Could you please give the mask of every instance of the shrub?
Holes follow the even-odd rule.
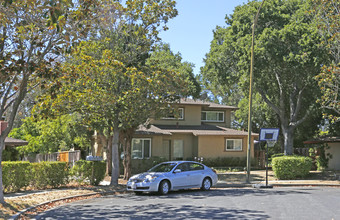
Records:
[[[32,186],[36,188],[41,189],[45,188],[49,186],[54,188],[62,185],[66,185],[68,183],[69,171],[68,164],[65,162],[42,162],[38,163],[32,163],[31,166],[32,167],[31,174],[31,180]]]
[[[132,165],[132,170],[133,174],[142,173],[140,172],[145,172],[154,166],[160,163],[167,161],[168,160],[163,157],[152,157],[148,159],[132,159],[131,163]]]
[[[247,159],[246,157],[230,157],[226,158],[222,157],[217,157],[219,158],[213,158],[203,159],[203,163],[208,166],[211,167],[246,167]]]
[[[332,157],[333,156],[329,153],[326,154],[326,150],[330,148],[329,147],[327,144],[322,144],[310,149],[309,151],[309,155],[313,158],[314,158],[314,162],[317,168],[317,170],[322,171],[328,168],[328,165],[329,161]]]
[[[104,179],[106,170],[106,163],[103,161],[91,161],[81,160],[76,162],[74,167],[72,169],[72,175],[75,175],[77,179],[75,180],[79,182],[79,183],[83,183],[88,182],[92,185],[99,185],[100,182]]]
[[[3,187],[5,192],[14,192],[19,190],[24,187],[27,187],[29,184],[29,179],[31,164],[28,162],[23,162],[19,161],[21,162],[2,162],[2,168],[3,174],[2,178],[3,182]]]
[[[304,177],[308,175],[312,167],[312,159],[308,157],[294,156],[283,156],[281,157],[277,157],[273,158],[272,162],[272,166],[275,176],[279,179],[295,179],[298,177]]]

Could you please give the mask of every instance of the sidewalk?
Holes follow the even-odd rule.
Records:
[[[287,186],[329,186],[340,187],[340,171],[327,171],[323,172],[317,171],[311,171],[311,173],[306,179],[296,180],[277,180],[274,175],[272,170],[268,170],[268,184],[274,187]],[[219,180],[216,186],[217,188],[236,187],[254,187],[254,185],[266,185],[266,170],[261,170],[259,171],[250,171],[250,183],[247,183],[246,178],[246,172],[235,172],[219,173]]]

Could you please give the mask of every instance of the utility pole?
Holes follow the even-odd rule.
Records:
[[[266,0],[263,0],[259,8],[255,17],[254,22],[252,28],[252,36],[251,53],[251,57],[250,74],[250,78],[249,97],[249,103],[248,122],[248,140],[247,159],[247,177],[246,182],[249,183],[250,183],[250,177],[251,157],[251,143],[252,123],[251,119],[252,113],[252,95],[253,77],[254,57],[254,45],[255,33],[255,29],[260,11],[265,1]]]

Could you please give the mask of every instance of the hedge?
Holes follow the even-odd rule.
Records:
[[[218,157],[216,158],[211,158],[205,159],[204,157],[203,162],[204,164],[210,167],[246,167],[247,165],[247,158],[245,157]]]
[[[3,176],[2,174],[3,187],[5,192],[14,192],[26,187],[30,185],[29,178],[30,180],[30,168],[31,164],[28,162],[2,162],[2,170]]]
[[[273,158],[272,163],[272,168],[274,172],[274,175],[279,179],[295,179],[298,177],[304,177],[308,175],[312,167],[312,159],[308,157],[296,156],[284,156],[280,157],[277,157]]]
[[[20,190],[25,190],[28,186],[32,189],[36,189],[53,188],[62,186],[66,185],[69,181],[70,169],[69,171],[68,163],[64,162],[51,162],[31,163],[24,161],[6,161],[2,163],[2,172],[3,188],[6,193],[12,192],[16,192]]]
[[[104,179],[106,171],[106,163],[103,161],[91,161],[81,160],[76,162],[73,168],[71,173],[76,177],[76,181],[80,183],[88,182],[92,185],[99,185],[100,182]]]
[[[134,174],[145,172],[154,166],[160,163],[168,161],[168,160],[162,157],[150,157],[152,158],[144,159],[132,159],[131,163],[133,175]],[[122,166],[121,166],[122,168],[124,167]]]
[[[32,163],[31,166],[31,183],[32,187],[39,189],[47,188],[49,186],[54,188],[57,187],[67,184],[69,179],[69,171],[68,164],[65,162],[41,162],[39,163]]]

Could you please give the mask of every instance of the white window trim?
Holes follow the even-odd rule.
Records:
[[[152,143],[151,138],[132,138],[132,140],[131,145],[132,145],[134,140],[137,139],[141,140],[143,144],[142,145],[142,158],[134,158],[137,159],[148,159],[152,157]],[[144,157],[144,140],[149,140],[150,142],[149,150],[150,154],[149,152],[149,157]],[[133,150],[133,146],[131,146],[131,151]],[[131,154],[132,156],[132,151]]]
[[[222,121],[218,120],[205,120],[201,119],[201,121],[208,122],[224,122],[225,120],[225,112],[221,111],[202,111],[202,113],[205,112],[205,113],[209,112],[218,113],[222,113],[223,115],[223,120]]]
[[[240,139],[235,138],[231,139],[226,138],[225,141],[225,151],[243,151],[243,139],[239,138]],[[230,141],[231,140],[235,142],[235,140],[240,140],[241,142],[241,149],[227,149],[227,143],[228,139]]]
[[[175,118],[174,116],[174,118],[170,118],[164,117],[161,119],[172,120],[183,120],[184,118],[184,108],[179,108],[176,110],[181,110],[182,111],[182,115],[181,113],[179,118]]]

